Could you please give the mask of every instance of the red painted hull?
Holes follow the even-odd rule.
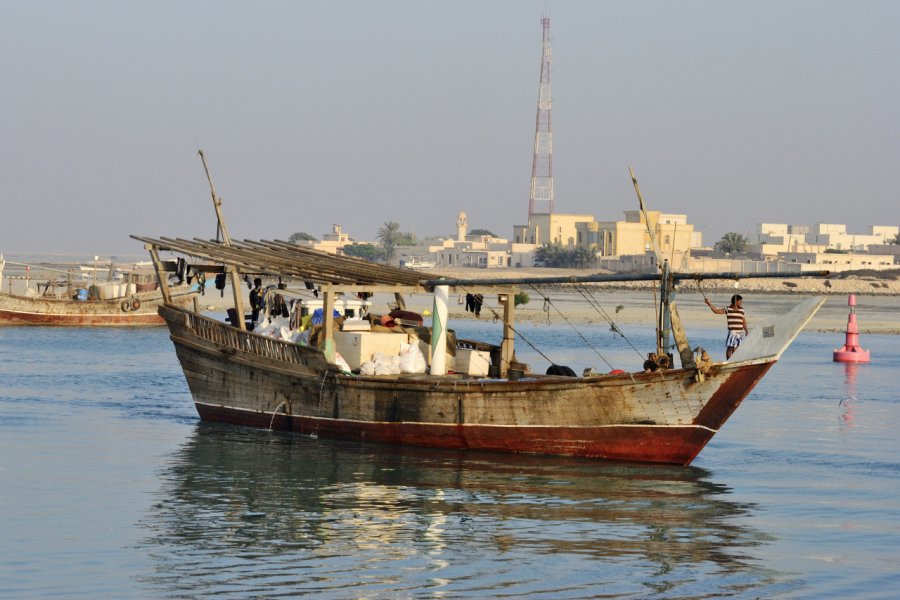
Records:
[[[698,426],[653,426],[629,425],[594,427],[522,427],[471,425],[447,425],[404,423],[366,423],[318,418],[249,412],[197,403],[196,407],[202,420],[287,431],[326,438],[449,449],[466,449],[518,453],[572,456],[610,460],[685,465],[690,463],[716,432]]]

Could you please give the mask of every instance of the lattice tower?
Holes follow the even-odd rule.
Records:
[[[542,53],[533,155],[533,160],[529,208],[529,223],[533,214],[553,213],[554,191],[552,169],[552,145],[551,112],[552,104],[550,80],[551,53],[550,34],[550,19],[545,16],[542,20],[543,35],[542,40]]]

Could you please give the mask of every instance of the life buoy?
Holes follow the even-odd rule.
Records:
[[[127,300],[122,302],[121,307],[122,311],[124,312],[128,312],[131,308],[131,303]]]
[[[140,300],[138,298],[134,298],[131,303],[132,310],[137,310],[140,308],[141,304]]]

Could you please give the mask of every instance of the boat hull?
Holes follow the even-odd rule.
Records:
[[[702,379],[692,370],[621,374],[586,378],[536,377],[512,381],[423,376],[398,377],[345,375],[328,370],[317,351],[239,331],[196,315],[166,307],[162,309],[199,414],[203,420],[283,430],[323,437],[444,448],[576,456],[601,459],[686,465],[698,454],[776,360],[772,357],[733,364],[716,363]]]
[[[111,326],[115,327],[132,326],[161,326],[165,321],[159,315],[158,310],[163,301],[159,291],[138,293],[127,298],[82,301],[66,299],[32,298],[0,293],[0,325],[75,326]],[[197,294],[185,290],[173,292],[173,303],[178,306],[187,306]],[[133,308],[135,299],[139,300],[139,308]],[[122,308],[125,302],[129,303],[127,310]]]

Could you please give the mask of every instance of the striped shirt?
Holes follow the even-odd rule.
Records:
[[[724,309],[726,315],[728,328],[729,331],[744,331],[744,309],[733,308],[729,306]]]

